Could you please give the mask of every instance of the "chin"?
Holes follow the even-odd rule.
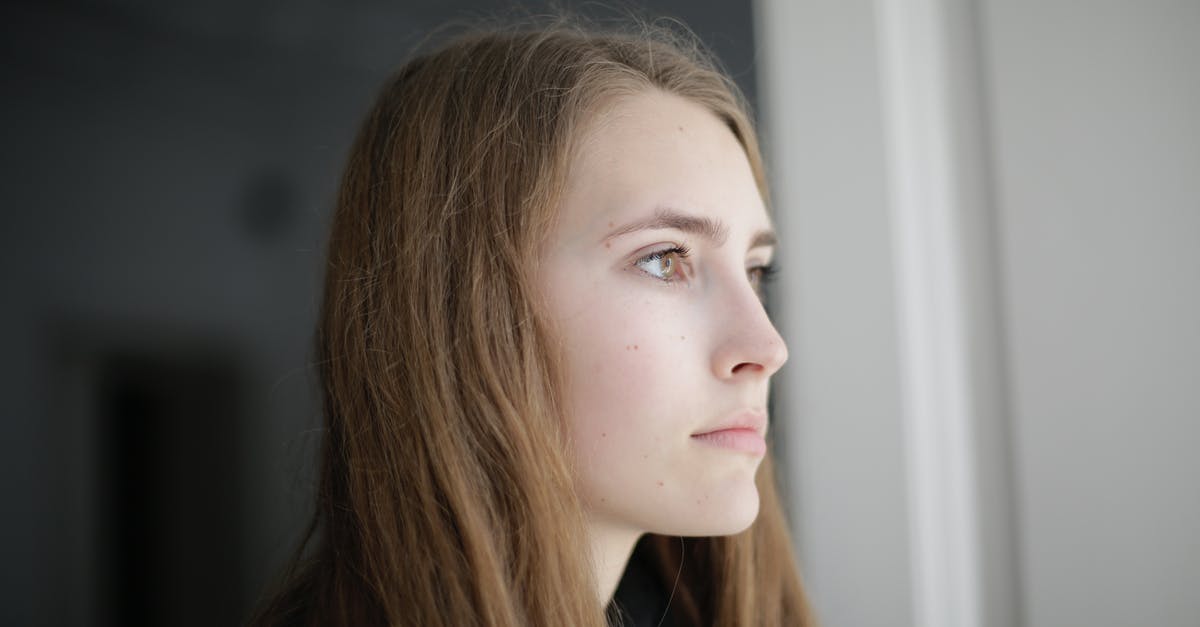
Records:
[[[740,503],[735,507],[731,507],[718,514],[714,512],[712,529],[702,535],[713,536],[734,535],[746,530],[756,521],[759,511],[759,496],[756,489],[752,491],[747,503]]]
[[[691,537],[726,536],[740,533],[748,529],[758,517],[760,502],[757,488],[752,485],[747,489],[743,489],[722,495],[715,494],[692,503],[673,520],[666,522],[657,533],[664,535],[675,535]]]

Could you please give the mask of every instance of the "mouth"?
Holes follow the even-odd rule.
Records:
[[[703,444],[727,450],[749,453],[758,456],[765,455],[766,451],[765,439],[761,433],[752,429],[734,428],[732,429],[724,429],[691,435],[691,438]]]
[[[748,453],[758,456],[766,454],[765,434],[767,425],[766,412],[758,409],[746,409],[738,411],[716,424],[692,435],[692,439],[700,443],[722,449]]]

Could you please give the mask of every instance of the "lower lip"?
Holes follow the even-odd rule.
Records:
[[[757,431],[746,429],[727,429],[701,434],[693,435],[692,438],[712,446],[748,453],[760,456],[766,454],[766,446],[765,439]]]

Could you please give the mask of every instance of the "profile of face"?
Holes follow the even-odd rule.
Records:
[[[594,116],[583,136],[582,148],[571,167],[557,225],[540,261],[540,282],[565,347],[571,434],[578,471],[578,488],[590,523],[628,531],[691,536],[727,535],[745,530],[757,516],[760,499],[753,479],[763,457],[769,377],[787,360],[787,348],[763,309],[757,281],[774,254],[772,227],[743,148],[728,127],[703,106],[676,95],[650,90],[624,98]]]

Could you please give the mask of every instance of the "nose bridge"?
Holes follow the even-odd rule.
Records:
[[[788,350],[785,342],[765,311],[763,304],[749,283],[742,283],[737,289],[725,290],[717,297],[722,303],[722,315],[718,316],[717,339],[713,356],[713,369],[718,378],[728,378],[745,373],[766,377],[775,373],[788,359]]]

